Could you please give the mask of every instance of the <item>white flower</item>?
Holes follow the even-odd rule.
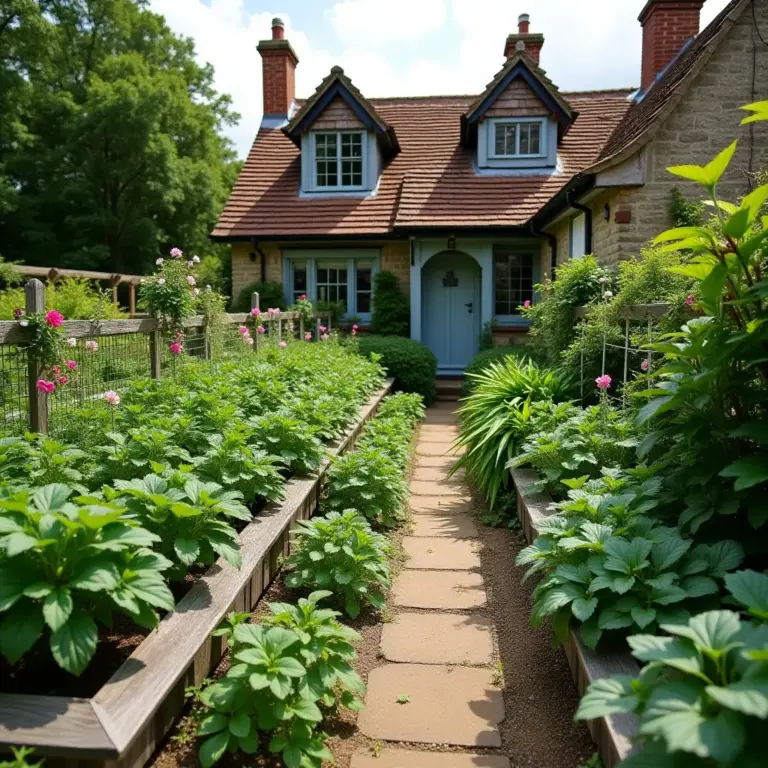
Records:
[[[190,260],[186,262],[186,264],[188,268],[192,268],[194,263],[192,262],[194,261]]]
[[[213,290],[212,289],[212,286],[209,284],[206,285],[206,290],[209,291]]]
[[[194,286],[196,285],[196,281],[194,277],[195,276],[189,275],[187,277],[187,281],[190,286]]]
[[[69,338],[68,338],[66,344],[70,347],[76,347],[77,345],[77,339],[73,337]]]
[[[19,325],[22,327],[28,327],[29,323],[28,320],[24,319],[23,319],[19,321]]]
[[[98,351],[99,346],[97,342],[93,340],[88,340],[85,344],[85,348],[90,352],[94,352]]]
[[[196,264],[200,262],[200,260],[199,256],[195,255],[192,258],[192,262]]]
[[[158,258],[155,263],[159,266],[163,264],[164,263],[164,259],[162,258]]]
[[[164,278],[159,278],[157,282],[160,285],[164,285],[166,281],[165,280]]]
[[[602,284],[606,283],[607,282],[607,278],[603,276],[599,278],[599,283]]]
[[[603,296],[607,298],[610,298],[614,295],[612,291],[608,290],[603,293]]]
[[[193,292],[193,296],[198,297],[200,292],[198,288],[194,288],[192,294]]]

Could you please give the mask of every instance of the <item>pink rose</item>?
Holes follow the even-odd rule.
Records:
[[[356,324],[353,324],[352,326],[352,330],[357,331],[359,328],[360,327]]]
[[[321,338],[323,341],[327,341],[329,339],[329,335],[327,333],[323,333],[321,336]]]
[[[39,379],[36,383],[37,390],[46,394],[50,394],[54,392],[56,387],[55,382]]]
[[[240,326],[239,329],[241,336],[245,337],[249,335],[249,329],[245,326]]]
[[[264,326],[260,325],[256,329],[259,334],[263,334],[265,333],[265,329]]]
[[[60,386],[65,386],[68,382],[68,377],[65,375],[61,375],[56,379],[56,383]]]
[[[170,352],[174,355],[179,355],[182,351],[182,344],[179,342],[173,342],[169,347]]]
[[[102,396],[109,406],[115,407],[119,405],[121,399],[118,393],[114,391],[105,391]]]
[[[61,367],[58,365],[54,365],[52,371],[53,369],[53,373],[58,375],[61,371]]]
[[[287,343],[285,341],[281,341],[279,344],[279,346],[281,349],[285,349],[287,347]]]
[[[48,325],[54,328],[60,327],[64,320],[64,316],[56,310],[50,310],[45,316],[45,320]]]
[[[531,301],[529,300],[525,300],[523,307],[527,309],[531,307]]]
[[[321,333],[325,333],[327,329],[326,326],[320,324],[319,329]]]
[[[178,258],[182,256],[183,255],[183,251],[176,247],[175,247],[171,249],[170,254],[173,258]]]
[[[302,294],[299,298],[301,300],[306,300],[307,298],[306,294]]]
[[[77,362],[73,360],[67,360],[64,364],[66,367],[73,371],[77,370],[78,366]]]
[[[305,341],[310,341],[312,338],[312,333],[310,332],[305,332],[304,337]]]
[[[16,320],[18,320],[22,318],[24,314],[24,310],[18,307],[13,310],[13,315]]]
[[[649,370],[650,366],[649,362],[646,358],[641,363],[641,368],[642,370],[647,372]]]
[[[687,306],[691,306],[694,302],[694,295],[690,295],[685,299],[685,303]]]
[[[259,308],[255,308],[251,309],[251,315],[254,317],[258,317],[260,314],[261,313]]]
[[[596,384],[598,388],[604,390],[610,387],[612,380],[609,375],[605,374],[595,379]]]

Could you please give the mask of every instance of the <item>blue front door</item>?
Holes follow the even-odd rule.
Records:
[[[480,329],[480,270],[476,262],[469,256],[462,253],[449,252],[433,256],[422,269],[422,340],[436,354],[439,372],[445,374],[460,373],[478,350]]]

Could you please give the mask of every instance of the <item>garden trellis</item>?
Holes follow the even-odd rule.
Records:
[[[0,322],[0,425],[6,433],[30,431],[53,434],[72,409],[101,398],[105,391],[116,390],[134,378],[159,378],[174,374],[177,360],[167,349],[161,325],[151,316],[121,320],[87,320],[65,321],[62,326],[64,337],[76,340],[68,355],[77,363],[77,370],[70,378],[70,383],[50,397],[38,390],[36,385],[43,369],[32,344],[32,330],[12,321]],[[253,319],[250,314],[226,314],[219,345],[215,344],[212,331],[202,314],[185,320],[184,350],[187,355],[207,360],[213,365],[240,355],[253,354],[265,342],[257,332],[253,334],[253,347],[245,343],[238,329]],[[305,339],[305,318],[298,312],[275,312],[268,316],[266,310],[262,317],[279,344],[283,339]],[[33,278],[25,286],[26,314],[45,311],[45,288],[39,280]],[[323,329],[330,331],[331,321],[330,313],[317,313],[313,318],[312,339],[319,340]],[[259,309],[259,295],[253,294],[252,307]]]

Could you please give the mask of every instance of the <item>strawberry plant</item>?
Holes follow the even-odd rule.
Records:
[[[768,635],[768,575],[746,570],[725,575],[727,589],[740,607],[740,613],[732,610],[707,611],[682,622],[661,625],[667,635],[642,634],[628,637],[634,657],[646,664],[638,678],[619,676],[599,680],[591,684],[580,704],[576,718],[586,720],[629,712],[639,713],[638,750],[620,764],[624,768],[640,768],[651,765],[658,768],[757,768],[765,764],[765,722],[768,718],[768,660],[766,654],[766,639]]]
[[[174,600],[161,574],[172,565],[166,558],[150,549],[160,538],[132,519],[125,508],[93,498],[72,498],[72,489],[58,483],[35,489],[4,493],[0,502],[0,653],[12,664],[31,649],[47,629],[51,652],[58,665],[77,676],[85,669],[95,652],[98,638],[97,620],[109,625],[112,612],[123,611],[141,626],[154,627],[158,621],[157,609],[173,610]]]
[[[252,440],[271,454],[280,457],[293,473],[303,474],[315,470],[320,464],[323,457],[322,445],[315,435],[315,430],[304,423],[294,418],[284,410],[275,413],[258,417],[251,421]]]
[[[328,589],[343,600],[346,613],[353,618],[359,615],[362,605],[369,604],[381,609],[385,603],[382,591],[390,587],[387,557],[389,547],[386,537],[372,531],[366,519],[353,510],[347,510],[342,513],[330,512],[327,516],[299,522],[295,532],[292,553],[286,564],[293,570],[286,577],[285,582],[290,587],[306,587]]]

